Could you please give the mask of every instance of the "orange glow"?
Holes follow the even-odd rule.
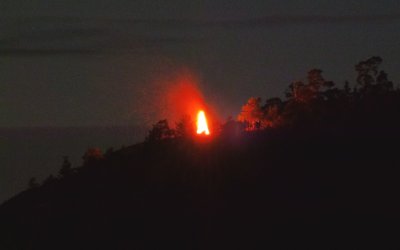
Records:
[[[202,134],[209,135],[210,133],[208,127],[207,120],[205,114],[203,110],[200,110],[197,115],[197,119],[196,123],[197,129],[197,134]]]
[[[200,81],[196,75],[188,69],[176,69],[158,76],[156,75],[145,85],[140,85],[136,92],[141,93],[137,99],[134,99],[135,103],[134,108],[136,109],[132,112],[132,116],[136,116],[150,127],[155,121],[160,120],[167,119],[170,125],[178,124],[186,120],[188,126],[186,131],[190,131],[192,136],[196,136],[198,127],[196,126],[199,111],[203,111],[206,118],[208,133],[212,135],[217,135],[219,130],[214,128],[218,123],[220,118],[213,105],[209,105],[206,101],[200,87]],[[198,135],[207,135],[205,130]]]

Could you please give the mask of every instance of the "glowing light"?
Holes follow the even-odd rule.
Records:
[[[197,134],[202,134],[209,135],[210,133],[209,131],[207,122],[205,114],[203,110],[200,110],[197,115],[197,119],[196,123],[197,129]]]

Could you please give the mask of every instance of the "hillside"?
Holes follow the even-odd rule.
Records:
[[[24,192],[2,205],[0,209],[1,249],[120,249],[173,247],[210,249],[227,248],[248,248],[261,243],[268,245],[274,243],[292,246],[303,244],[326,247],[349,240],[357,246],[373,243],[380,245],[396,243],[398,228],[392,227],[398,225],[400,204],[398,199],[400,184],[397,179],[400,174],[397,143],[400,138],[399,131],[381,130],[377,131],[367,127],[360,131],[351,131],[334,127],[326,127],[320,130],[292,129],[249,134],[202,143],[183,140],[167,140],[154,144],[138,144],[113,153],[104,159],[81,168],[78,173]]]
[[[154,126],[145,142],[101,155],[94,151],[87,155],[83,166],[64,173],[63,177],[53,179],[20,194],[0,206],[0,249],[238,249],[271,248],[399,248],[400,194],[398,144],[400,137],[400,91],[392,86],[385,77],[361,78],[362,87],[353,90],[333,88],[332,84],[319,77],[322,71],[310,71],[309,83],[293,84],[287,100],[281,102],[271,98],[262,108],[256,98],[250,100],[244,107],[238,121],[228,120],[221,128],[220,133],[208,138],[188,136],[178,130],[170,130],[166,121]]]

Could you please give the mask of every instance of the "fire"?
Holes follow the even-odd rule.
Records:
[[[203,110],[200,110],[197,115],[197,119],[196,123],[197,129],[197,134],[202,134],[209,135],[210,133],[208,127],[207,120],[205,116],[205,114]]]

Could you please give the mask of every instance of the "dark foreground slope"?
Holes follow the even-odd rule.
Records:
[[[220,135],[210,138],[188,138],[182,122],[179,130],[170,130],[166,121],[160,121],[150,133],[147,142],[101,156],[95,150],[86,156],[84,166],[73,172],[64,170],[60,173],[65,177],[47,181],[39,187],[31,188],[0,206],[0,249],[227,249],[280,248],[346,248],[357,249],[370,248],[379,249],[400,248],[400,162],[399,158],[400,126],[400,89],[394,89],[385,72],[376,70],[382,59],[374,57],[356,65],[358,87],[340,89],[333,87],[333,83],[324,80],[320,70],[309,71],[308,83],[298,82],[290,86],[287,100],[269,99],[263,107],[258,98],[250,98],[239,116],[242,124],[231,121],[223,125]],[[253,132],[240,131],[244,123]]]
[[[102,160],[91,162],[72,175],[24,192],[0,206],[0,249],[199,249],[246,249],[264,246],[297,247],[302,246],[327,248],[332,246],[349,247],[374,246],[399,247],[400,195],[398,144],[400,137],[397,127],[385,123],[346,126],[342,124],[311,126],[271,130],[240,135],[229,134],[210,141],[196,141],[180,139],[140,144],[115,152]]]

